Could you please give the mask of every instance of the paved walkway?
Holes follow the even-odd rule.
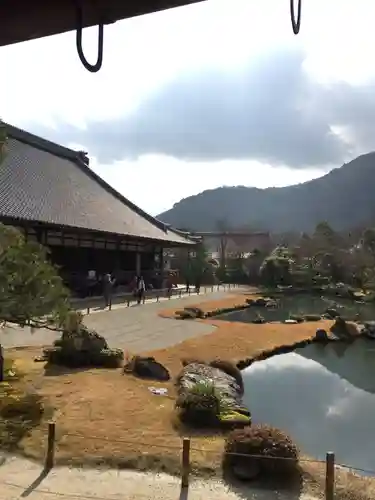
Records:
[[[241,486],[228,486],[221,481],[209,480],[196,480],[191,482],[188,492],[180,490],[180,479],[164,474],[145,473],[128,470],[98,470],[76,469],[63,467],[54,469],[43,479],[41,466],[20,458],[9,458],[0,468],[0,500],[13,500],[25,498],[32,500],[76,500],[80,499],[113,500],[227,500],[315,500],[314,498],[299,494],[274,492]]]
[[[85,324],[104,335],[110,346],[128,349],[133,352],[140,352],[162,348],[179,343],[189,338],[210,333],[216,328],[204,323],[159,318],[158,313],[162,310],[173,308],[182,308],[188,305],[205,301],[218,300],[232,295],[222,290],[221,292],[212,292],[198,296],[194,295],[179,299],[179,298],[158,302],[152,302],[132,307],[121,305],[114,306],[111,311],[107,310],[93,310],[89,315],[85,316]],[[6,327],[1,334],[1,341],[4,348],[23,346],[29,346],[49,345],[58,337],[58,333],[45,329],[41,329],[31,333],[30,328],[20,328],[12,325]]]

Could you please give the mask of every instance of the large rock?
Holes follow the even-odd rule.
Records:
[[[361,332],[364,335],[372,339],[375,339],[375,321],[366,321],[363,326],[363,328]]]
[[[162,364],[158,362],[152,357],[145,357],[135,356],[125,368],[124,366],[124,373],[129,372],[142,378],[144,378],[161,381],[166,381],[170,380],[170,375],[168,370]]]
[[[336,336],[341,339],[351,339],[359,336],[360,332],[359,327],[354,323],[345,321],[342,317],[337,317],[334,324],[330,327],[330,332]]]
[[[60,339],[56,340],[53,347],[44,349],[43,353],[43,357],[49,364],[58,365],[63,365],[69,367],[104,366],[102,367],[116,367],[120,366],[123,359],[123,351],[119,349],[109,349],[108,345],[104,337],[103,337],[93,330],[89,330],[86,326],[81,324],[75,327],[74,331],[63,331]]]
[[[178,386],[179,400],[187,398],[193,393],[198,407],[202,401],[207,400],[202,406],[208,406],[209,394],[202,393],[196,388],[213,387],[216,395],[220,401],[220,407],[212,410],[216,412],[217,420],[223,423],[231,423],[241,425],[248,425],[250,422],[250,411],[243,405],[242,398],[243,390],[234,377],[217,368],[198,362],[193,362],[184,367],[178,378]],[[202,411],[203,414],[205,408]]]

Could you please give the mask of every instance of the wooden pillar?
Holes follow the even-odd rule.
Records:
[[[137,250],[136,257],[136,275],[139,276],[140,276],[142,271],[141,266],[141,253],[138,251]]]

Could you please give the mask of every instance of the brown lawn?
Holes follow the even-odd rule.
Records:
[[[33,358],[41,352],[31,348],[9,353],[18,359],[27,375],[24,382],[42,394],[47,404],[53,408],[57,435],[56,460],[73,464],[100,463],[111,465],[161,469],[173,473],[179,472],[182,436],[192,436],[192,447],[191,458],[196,469],[209,472],[216,470],[220,464],[223,447],[224,437],[219,434],[206,435],[180,428],[174,412],[174,398],[175,392],[173,381],[161,384],[157,382],[139,380],[129,375],[122,375],[120,370],[101,370],[97,369],[65,372],[61,369],[45,376],[42,364],[33,362]],[[176,346],[149,353],[169,369],[174,378],[181,368],[180,358],[190,357],[208,360],[217,357],[236,361],[256,354],[264,350],[281,345],[291,344],[312,336],[316,331],[317,323],[308,323],[297,325],[271,324],[260,325],[244,324],[207,319],[203,320],[218,327],[212,334],[188,340]],[[19,443],[22,453],[37,459],[42,459],[46,451],[46,420]],[[307,463],[305,467],[306,477],[312,475],[308,484],[323,486],[324,467]],[[232,299],[198,304],[206,311],[244,302],[243,295]],[[372,489],[372,483],[344,474],[340,481],[347,491],[349,483],[358,489],[359,480],[362,493],[368,488]],[[169,397],[154,395],[147,389],[151,386],[168,388]],[[171,310],[163,312],[166,317],[171,315]],[[363,499],[372,498],[366,494]]]

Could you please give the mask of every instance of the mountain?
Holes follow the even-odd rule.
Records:
[[[159,219],[178,228],[200,231],[212,231],[218,229],[218,221],[225,221],[228,227],[247,227],[256,230],[266,230],[274,232],[297,231],[311,231],[319,221],[328,221],[336,230],[343,230],[371,222],[375,223],[375,151],[361,156],[317,179],[296,185],[286,187],[261,189],[241,186],[233,187],[224,187],[204,191],[200,194],[188,197],[175,204],[173,208],[159,215]]]

